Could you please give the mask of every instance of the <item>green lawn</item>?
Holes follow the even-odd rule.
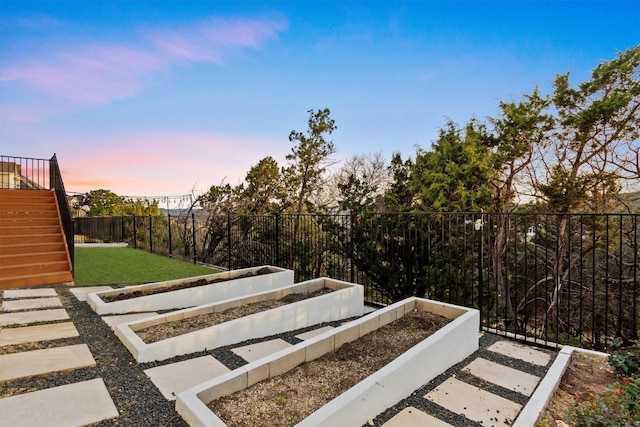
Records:
[[[215,273],[219,271],[191,263],[130,248],[95,248],[75,247],[75,268],[74,281],[77,286],[112,284],[135,284],[162,281]]]

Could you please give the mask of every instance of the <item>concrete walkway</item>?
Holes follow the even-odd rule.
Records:
[[[78,336],[75,325],[68,321],[69,317],[65,309],[49,309],[62,306],[54,288],[4,290],[2,311],[10,313],[0,314],[0,349],[3,353],[0,357],[0,389],[4,382],[20,378],[30,377],[95,366],[95,360],[86,344],[56,346],[56,340]],[[117,417],[118,412],[102,379],[96,378],[91,380],[17,394],[0,399],[0,413],[2,413],[1,425],[29,427],[49,426],[72,427],[81,426]],[[48,348],[21,351],[21,345],[37,344],[46,341]]]
[[[529,399],[553,361],[555,352],[522,345],[494,335],[480,334],[480,349],[468,358],[374,419],[371,424],[385,427],[424,426],[510,426]],[[86,345],[56,346],[56,340],[78,334],[64,308],[50,308],[58,303],[55,289],[5,291],[0,319],[0,386],[11,379],[94,366],[95,362]],[[118,417],[118,412],[101,377],[92,380],[18,394],[0,399],[0,411],[11,418],[2,418],[11,425],[44,425],[76,427]],[[143,371],[167,400],[174,400],[176,394],[201,382],[226,373],[230,370],[212,356],[197,355],[187,360],[159,365]],[[229,350],[248,362],[293,344],[277,339],[236,346]],[[47,349],[16,351],[1,351],[15,345],[51,341]],[[84,301],[91,289],[71,290],[79,301]],[[312,330],[297,336],[301,341],[323,331],[325,327],[317,331]],[[118,316],[105,316],[104,320],[112,324],[118,322]],[[81,399],[91,405],[69,405]],[[129,320],[133,314],[122,316],[121,321]]]

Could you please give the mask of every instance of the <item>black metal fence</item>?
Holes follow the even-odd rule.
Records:
[[[320,215],[208,216],[201,213],[163,217],[105,217],[76,219],[76,241],[127,241],[130,246],[169,256],[221,266],[231,269],[268,264],[294,269],[297,281],[327,276],[363,284],[367,302],[387,304],[412,295],[417,295],[480,309],[483,327],[550,345],[568,343],[585,347],[604,348],[611,337],[621,337],[627,341],[638,340],[640,290],[638,272],[638,214],[555,214],[489,213]]]

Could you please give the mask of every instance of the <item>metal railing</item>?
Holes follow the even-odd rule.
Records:
[[[0,155],[0,188],[7,189],[50,189],[50,160],[32,158],[8,156]]]
[[[62,176],[55,152],[53,156],[49,161],[49,177],[50,189],[55,191],[57,203],[65,236],[66,244],[72,267],[72,272],[75,271],[75,246],[73,229],[74,231],[73,219]]]
[[[638,261],[638,214],[562,214],[486,213],[319,215],[211,216],[199,212],[167,217],[124,217],[76,218],[76,232],[83,241],[125,241],[134,247],[171,256],[233,269],[266,264],[294,269],[297,281],[326,276],[363,284],[367,302],[386,304],[413,295],[479,308],[483,327],[550,345],[569,343],[589,348],[604,348],[610,338],[619,336],[628,341],[638,339],[640,296]]]
[[[73,271],[74,267],[74,249],[73,220],[56,155],[49,159],[41,159],[0,155],[0,189],[33,190],[54,190],[65,235],[66,243]]]

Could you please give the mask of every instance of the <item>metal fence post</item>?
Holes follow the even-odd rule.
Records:
[[[171,215],[169,212],[168,217],[168,254],[171,259],[172,257],[172,244],[171,225]]]
[[[350,221],[349,244],[349,251],[350,273],[350,282],[355,284],[354,256],[354,233],[353,229],[354,225],[354,221],[356,216],[352,211],[350,217]]]
[[[149,252],[153,253],[153,242],[152,223],[152,217],[153,216],[149,215]]]
[[[280,266],[280,251],[279,236],[279,232],[280,214],[276,212],[275,217],[275,251],[276,255],[275,264],[276,266]]]
[[[192,211],[191,218],[192,216],[192,241],[193,259],[193,263],[196,264],[196,243],[195,238],[196,240],[195,221],[195,215]]]
[[[232,255],[231,246],[232,242],[231,235],[231,217],[229,213],[227,215],[227,250],[228,266],[228,270],[232,270],[232,258],[231,260]]]
[[[136,217],[134,214],[133,219],[133,234],[134,244],[134,248],[137,249],[137,230]]]
[[[479,218],[475,220],[474,229],[478,232],[479,236],[479,243],[478,258],[477,262],[478,266],[478,305],[480,317],[480,328],[482,328],[483,317],[483,273],[484,267],[483,263],[484,247],[484,237],[483,232],[484,226],[482,213],[480,213]]]

